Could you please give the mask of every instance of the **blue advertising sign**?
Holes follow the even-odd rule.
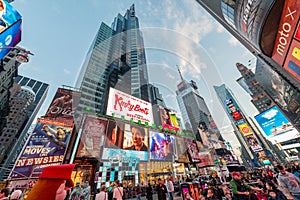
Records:
[[[273,106],[273,107],[262,113],[254,117],[267,136],[270,136],[278,134],[284,132],[286,132],[288,129],[293,128],[290,122],[289,121],[276,106]]]
[[[33,132],[22,151],[20,156],[16,162],[13,170],[10,176],[11,179],[24,178],[30,177],[34,178],[38,178],[43,168],[50,165],[56,165],[62,163],[64,158],[65,151],[67,147],[71,132],[72,132],[72,128],[63,126],[63,124],[58,122],[47,120],[42,119],[38,119],[38,122]]]
[[[21,19],[18,21],[3,32],[0,35],[0,59],[1,59],[12,49],[7,47],[15,47],[21,40],[21,33],[22,29],[21,27],[22,21]]]
[[[148,159],[148,152],[139,151],[129,150],[117,149],[105,148],[103,149],[102,160],[108,160],[112,162],[112,163],[116,162],[120,162],[124,163],[126,162],[130,163],[137,164],[141,161],[147,161]]]

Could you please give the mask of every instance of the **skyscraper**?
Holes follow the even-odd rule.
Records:
[[[45,99],[49,88],[48,84],[32,79],[18,75],[14,80],[14,85],[11,90],[10,101],[10,110],[9,114],[7,118],[7,123],[2,132],[0,138],[0,144],[1,148],[0,153],[0,161],[3,167],[8,169],[12,169],[14,163],[17,157],[21,151],[27,139],[28,135],[28,131],[32,123]],[[0,180],[7,177],[10,171],[2,171],[0,174]]]
[[[231,1],[219,0],[195,0],[236,38],[252,53],[266,62],[275,70],[279,72],[281,76],[291,84],[299,89],[300,85],[299,81],[300,77],[297,73],[297,68],[299,71],[300,61],[293,52],[300,48],[299,37],[297,40],[297,34],[293,34],[300,28],[297,29],[297,24],[299,21],[299,16],[300,12],[299,7],[299,2],[290,0],[281,1],[275,0],[264,1],[242,0]]]
[[[252,164],[260,166],[259,162],[261,163],[265,160],[269,159],[273,159],[273,155],[271,153],[261,141],[258,137],[251,125],[248,121],[247,117],[240,106],[230,89],[225,86],[225,83],[220,86],[214,86],[215,91],[219,99],[221,104],[229,118],[235,131],[235,133],[241,144],[243,148],[247,150],[247,154],[246,157],[251,157]]]
[[[215,135],[217,139],[220,135],[219,131],[215,124],[211,114],[206,104],[204,98],[200,94],[198,90],[197,83],[192,80],[189,82],[183,79],[180,71],[178,68],[181,78],[181,82],[177,85],[176,98],[182,115],[184,127],[188,130],[192,130],[197,139],[201,142],[201,138],[198,132],[198,128],[201,126],[206,130],[211,130]]]
[[[143,39],[142,34],[139,29],[139,21],[135,14],[135,9],[133,4],[126,12],[124,16],[120,14],[115,18],[111,27],[110,27],[104,23],[101,24],[96,36],[91,45],[80,72],[76,82],[76,87],[80,89],[82,93],[78,108],[79,113],[88,107],[91,111],[104,114],[106,109],[106,103],[108,95],[109,87],[113,87],[124,92],[147,101],[149,101],[148,87],[143,87],[149,83]]]
[[[251,101],[255,107],[256,107],[259,112],[262,112],[270,108],[275,105],[273,101],[269,95],[268,95],[264,89],[260,84],[255,78],[255,74],[243,64],[237,63],[236,65],[241,74],[244,79],[246,84],[247,84],[250,91],[251,91],[251,95],[252,99]]]

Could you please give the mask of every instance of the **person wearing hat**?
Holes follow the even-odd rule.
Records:
[[[253,190],[259,192],[263,192],[263,189],[262,189],[248,185],[249,184],[244,184],[241,180],[241,174],[238,172],[234,172],[236,171],[232,172],[232,176],[233,178],[231,182],[230,183],[232,190],[233,195],[235,199],[240,200],[244,200],[249,199],[250,194],[249,190]]]
[[[41,200],[39,199],[48,200],[64,200],[66,196],[66,193],[65,188],[68,187],[73,187],[74,185],[72,180],[71,179],[71,174],[73,170],[75,165],[73,164],[63,164],[61,165],[57,165],[45,167],[40,175],[38,180],[32,189],[29,193],[26,199],[27,200]]]

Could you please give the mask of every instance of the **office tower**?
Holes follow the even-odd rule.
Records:
[[[14,80],[14,84],[10,91],[11,91],[10,98],[10,109],[9,114],[7,118],[7,123],[2,132],[0,138],[0,145],[2,149],[1,151],[0,158],[2,167],[8,169],[12,169],[14,163],[17,157],[21,151],[28,137],[28,131],[32,123],[45,99],[49,88],[49,85],[45,83],[26,77],[18,75]],[[5,170],[0,173],[0,180],[5,178],[9,175],[9,171]]]
[[[255,78],[269,95],[274,101],[283,113],[294,126],[300,131],[300,94],[298,89],[289,83],[281,77],[279,73],[275,71],[265,62],[261,59],[257,59],[255,74]]]
[[[297,29],[297,24],[299,21],[300,10],[299,9],[299,2],[290,0],[282,1],[277,0],[261,1],[255,1],[251,0],[247,1],[238,0],[234,1],[217,0],[213,1],[209,0],[197,0],[198,3],[222,25],[252,53],[266,62],[275,70],[279,72],[282,77],[291,84],[299,89],[300,85],[299,81],[300,79],[298,72],[300,68],[300,59],[295,55],[298,55],[298,49],[300,49],[299,36],[294,33],[299,32],[299,25]]]
[[[259,112],[262,112],[270,108],[275,105],[275,104],[271,98],[265,91],[264,89],[260,84],[255,78],[255,74],[243,64],[238,63],[236,64],[237,68],[241,74],[251,93],[252,100],[251,101],[255,107],[256,107]]]
[[[8,54],[1,60],[0,71],[0,122],[0,133],[2,133],[2,131],[6,124],[6,117],[9,113],[9,103],[10,93],[9,89],[13,86],[13,79],[17,74],[18,68],[21,63],[16,61],[16,57],[18,53],[17,51],[13,50]]]
[[[76,82],[76,87],[80,89],[82,93],[77,112],[81,112],[88,107],[90,111],[105,114],[106,108],[106,102],[108,97],[109,87],[113,87],[119,90],[144,100],[149,101],[148,88],[143,86],[149,84],[146,62],[143,38],[139,28],[139,21],[135,13],[134,4],[126,12],[124,16],[120,14],[115,18],[111,27],[102,22],[94,40],[91,45]]]
[[[241,144],[245,148],[252,159],[253,165],[259,165],[259,163],[263,163],[264,160],[272,160],[273,155],[271,153],[269,149],[267,149],[257,136],[257,135],[251,125],[248,121],[246,116],[230,89],[225,86],[225,83],[220,86],[214,86],[215,91],[218,97],[221,104],[229,118],[235,131],[236,131],[236,135],[239,140]]]
[[[219,130],[215,124],[211,114],[206,104],[204,98],[200,94],[198,90],[197,83],[192,80],[188,82],[184,80],[179,69],[178,70],[181,78],[181,82],[177,86],[176,97],[182,116],[184,125],[187,130],[192,130],[193,134],[197,136],[197,140],[202,141],[199,131],[199,126],[205,131],[211,131],[215,135],[214,137],[218,139],[220,136]]]

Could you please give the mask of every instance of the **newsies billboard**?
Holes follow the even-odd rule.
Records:
[[[123,118],[127,120],[132,120],[135,122],[141,122],[145,123],[147,122],[150,126],[151,125],[155,122],[153,120],[152,107],[151,103],[145,101],[125,93],[115,89],[114,88],[110,88],[106,114],[110,116],[113,116],[117,118]]]

